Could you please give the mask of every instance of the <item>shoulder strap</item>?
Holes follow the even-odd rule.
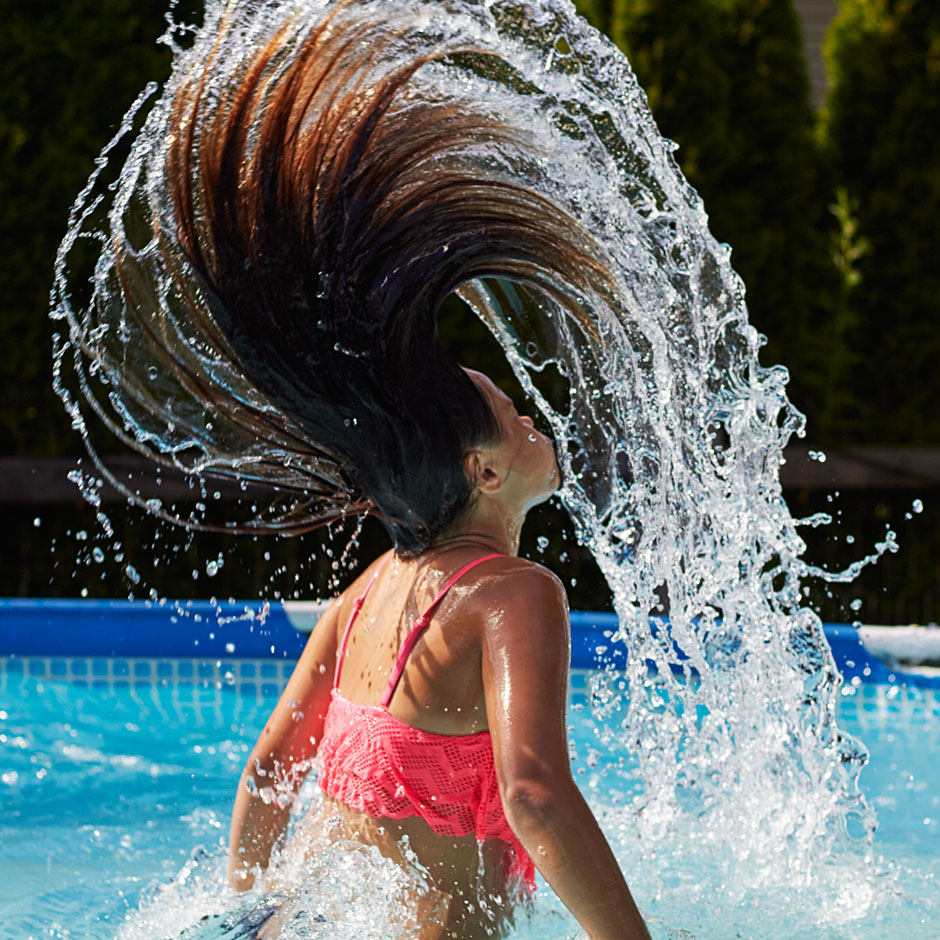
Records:
[[[390,702],[401,676],[405,663],[420,635],[428,625],[431,616],[438,605],[453,585],[465,574],[473,568],[482,563],[491,559],[504,556],[499,553],[494,553],[476,559],[463,567],[449,578],[436,597],[422,615],[417,619],[398,652],[385,690],[381,700],[381,705],[386,708]]]
[[[356,599],[337,651],[333,685],[334,689],[338,687],[341,673],[342,661],[345,655],[346,648],[351,629],[360,611],[366,597],[373,584],[384,567],[388,559],[386,558],[378,567],[369,581],[361,596]]]

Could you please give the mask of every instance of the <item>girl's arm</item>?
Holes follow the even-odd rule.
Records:
[[[228,880],[238,890],[246,890],[254,884],[254,867],[266,868],[273,848],[285,833],[290,815],[290,799],[271,799],[278,783],[296,792],[316,752],[317,743],[320,739],[329,703],[335,663],[338,609],[341,603],[337,600],[320,618],[282,695],[251,752],[239,782],[231,823]]]
[[[649,934],[616,860],[598,824],[572,778],[568,750],[566,713],[570,642],[567,601],[561,582],[545,568],[522,562],[519,567],[494,581],[482,639],[484,692],[502,802],[510,825],[541,873],[592,940],[649,940]]]

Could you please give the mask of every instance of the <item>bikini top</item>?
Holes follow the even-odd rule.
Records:
[[[491,554],[467,564],[449,579],[425,612],[417,619],[398,652],[379,705],[358,704],[347,700],[338,689],[349,633],[381,568],[376,571],[361,597],[357,599],[338,648],[331,700],[318,750],[319,784],[324,793],[374,818],[400,818],[421,816],[438,835],[456,837],[474,834],[479,841],[499,839],[506,844],[506,875],[520,888],[535,889],[534,865],[506,821],[498,789],[491,737],[488,730],[466,735],[437,734],[412,727],[389,713],[387,709],[413,647],[429,623],[431,615],[452,586],[473,567],[501,555]]]

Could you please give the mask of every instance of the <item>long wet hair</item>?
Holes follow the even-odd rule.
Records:
[[[174,229],[159,236],[181,249],[198,282],[206,311],[237,369],[303,433],[297,452],[314,453],[334,469],[331,486],[321,487],[318,522],[365,510],[379,516],[402,554],[420,553],[440,537],[465,509],[473,491],[463,469],[466,452],[497,438],[498,426],[484,396],[437,340],[437,315],[443,300],[464,282],[492,276],[528,282],[550,291],[559,279],[575,286],[600,269],[579,226],[553,204],[511,181],[469,171],[466,156],[480,139],[522,145],[515,133],[465,106],[412,93],[418,70],[455,50],[428,55],[377,77],[371,67],[408,24],[362,19],[343,2],[289,51],[285,29],[258,50],[222,99],[205,89],[222,47],[180,84],[172,104],[166,162]]]

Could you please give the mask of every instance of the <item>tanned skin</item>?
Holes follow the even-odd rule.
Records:
[[[548,498],[560,482],[554,447],[485,375],[470,372],[499,420],[500,439],[467,455],[464,467],[475,491],[469,508],[446,538],[417,558],[403,559],[390,552],[372,564],[329,608],[319,621],[282,696],[251,753],[238,788],[232,820],[229,880],[239,890],[253,886],[252,868],[264,870],[286,830],[289,811],[250,793],[249,782],[270,787],[273,776],[314,757],[329,705],[338,644],[354,605],[376,571],[380,571],[351,632],[340,683],[342,695],[355,703],[376,704],[387,681],[397,650],[412,624],[450,575],[469,562],[493,551],[505,555],[475,567],[446,595],[410,656],[388,710],[401,721],[430,732],[459,735],[490,729],[500,794],[508,822],[541,873],[592,940],[650,940],[648,932],[611,849],[573,779],[569,762],[566,709],[570,646],[567,598],[558,577],[540,565],[517,557],[521,526],[529,509]],[[304,850],[313,855],[332,838],[351,838],[377,846],[383,854],[404,864],[399,844],[404,835],[435,884],[427,897],[417,898],[414,936],[426,940],[472,940],[498,932],[512,918],[502,879],[498,840],[483,845],[483,878],[477,877],[478,846],[473,835],[457,839],[436,835],[422,818],[375,819],[327,798],[321,814],[303,821],[296,838],[308,840]],[[276,919],[258,936],[277,937]]]

